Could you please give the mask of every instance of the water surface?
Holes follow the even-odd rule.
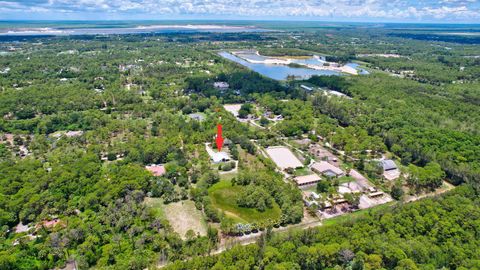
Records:
[[[300,68],[292,67],[285,65],[281,65],[258,63],[251,63],[230,53],[224,51],[219,53],[219,55],[229,60],[233,61],[242,65],[246,67],[267,77],[277,80],[284,80],[290,75],[303,79],[307,79],[314,75],[341,75],[340,72],[325,70],[317,70],[306,68]],[[318,59],[309,60],[313,62],[322,61]],[[259,60],[263,56],[259,56],[260,58],[254,58]],[[306,60],[297,60],[300,61],[308,61]]]

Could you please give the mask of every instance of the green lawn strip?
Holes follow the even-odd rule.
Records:
[[[232,173],[228,173],[220,174],[220,179],[225,181],[229,181],[234,178],[238,175],[238,172],[230,172]]]
[[[344,176],[337,179],[340,185],[341,184],[357,181],[353,178],[354,177],[349,176]]]
[[[231,181],[229,180],[224,180],[212,186],[209,190],[209,195],[214,206],[220,210],[224,211],[228,216],[239,222],[250,223],[271,219],[277,219],[281,216],[281,211],[278,205],[274,202],[272,208],[262,212],[255,209],[249,208],[238,207],[236,201],[243,188],[242,186],[232,186]]]
[[[314,172],[310,171],[311,170],[305,167],[295,170],[295,176],[300,176],[309,175],[313,173]]]

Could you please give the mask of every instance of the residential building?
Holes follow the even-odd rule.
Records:
[[[166,173],[166,169],[165,169],[164,165],[157,165],[153,164],[155,165],[151,165],[144,167],[149,171],[155,176],[161,176],[165,174]]]
[[[321,161],[319,162],[315,162],[311,167],[312,170],[328,177],[339,177],[344,175],[344,172],[339,168],[325,161]]]
[[[219,89],[227,89],[229,88],[229,84],[226,82],[214,82],[214,88]]]

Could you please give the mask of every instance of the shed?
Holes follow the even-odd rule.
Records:
[[[189,117],[194,120],[199,121],[203,121],[205,120],[205,116],[203,114],[199,113],[191,113],[193,114],[189,114]]]
[[[317,174],[309,174],[311,175],[298,176],[294,178],[294,180],[298,186],[301,186],[314,184],[322,180],[321,179]]]
[[[383,166],[384,171],[394,170],[397,169],[397,166],[393,160],[389,159],[387,160],[382,160],[381,162],[382,168]]]

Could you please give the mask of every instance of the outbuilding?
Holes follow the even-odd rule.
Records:
[[[382,160],[380,166],[382,166],[384,171],[383,175],[385,179],[390,180],[394,180],[401,176],[399,175],[401,174],[396,164],[393,160],[387,159],[389,160]]]
[[[298,176],[294,178],[294,180],[298,186],[303,186],[310,185],[318,183],[322,179],[316,174],[309,174],[311,175]]]

